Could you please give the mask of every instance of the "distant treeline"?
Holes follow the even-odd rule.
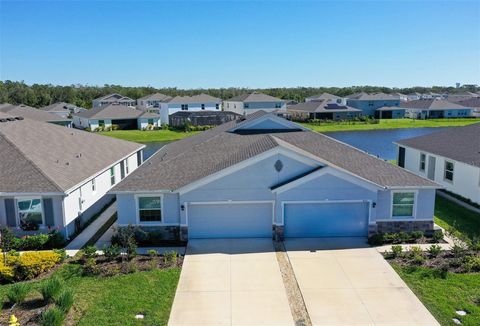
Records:
[[[28,85],[23,82],[8,81],[0,81],[0,103],[23,104],[35,107],[41,107],[58,102],[65,102],[89,109],[93,99],[112,93],[118,93],[136,99],[157,92],[172,96],[180,95],[181,96],[205,93],[218,98],[225,99],[255,90],[277,97],[288,100],[302,101],[307,97],[325,92],[340,96],[344,96],[358,92],[380,92],[389,93],[398,92],[406,94],[414,92],[424,93],[429,92],[442,93],[447,92],[451,93],[469,91],[475,92],[480,90],[480,86],[472,85],[465,85],[459,88],[438,86],[428,87],[395,88],[372,86],[334,87],[300,87],[256,89],[240,88],[224,88],[190,89],[142,87],[126,87],[118,85],[90,86],[79,85],[59,86],[48,84],[38,84]]]

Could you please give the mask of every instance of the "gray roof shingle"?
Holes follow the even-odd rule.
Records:
[[[116,103],[110,104],[90,109],[85,111],[72,114],[72,116],[76,116],[84,118],[93,119],[136,119],[145,112],[131,107],[127,107],[123,105]]]
[[[262,93],[258,92],[250,92],[252,93],[247,93],[237,96],[231,98],[226,101],[250,102],[286,102],[285,100]]]
[[[194,103],[220,103],[221,99],[206,94],[202,94],[191,96],[176,96],[167,101],[169,103],[179,103],[183,104]]]
[[[361,112],[361,110],[348,106],[335,103],[330,100],[326,99],[324,100],[316,100],[307,102],[303,102],[296,105],[290,106],[287,108],[288,110],[297,111],[315,112],[319,113],[332,112]]]
[[[419,99],[421,100],[416,100],[400,103],[400,107],[404,108],[419,109],[433,110],[458,109],[466,109],[466,107],[458,104],[443,100],[433,99]]]
[[[72,119],[66,119],[52,113],[46,112],[29,106],[23,105],[14,105],[6,103],[0,105],[0,112],[6,113],[12,116],[21,116],[30,119],[42,122],[68,122]]]
[[[150,94],[137,99],[138,100],[155,100],[159,101],[168,102],[173,97],[160,93],[153,93],[155,94]]]

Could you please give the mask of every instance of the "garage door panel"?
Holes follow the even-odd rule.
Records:
[[[293,204],[285,204],[284,211],[285,237],[328,237],[351,236],[366,236],[368,232],[368,204],[363,201],[358,203],[315,203]]]
[[[189,238],[232,238],[255,237],[272,237],[272,204],[268,203],[250,203],[248,204],[192,204],[188,206],[188,220]]]

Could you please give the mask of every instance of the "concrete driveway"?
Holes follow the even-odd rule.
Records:
[[[183,266],[169,321],[169,326],[186,325],[288,325],[294,324],[272,242],[268,239],[209,239],[207,240],[193,240],[189,241]]]
[[[313,325],[440,325],[392,268],[374,248],[369,248],[365,243],[365,239],[354,238],[346,239],[292,239],[285,242],[286,249]]]

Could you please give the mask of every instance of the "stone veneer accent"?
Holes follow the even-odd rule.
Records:
[[[183,241],[188,241],[188,227],[184,226],[181,226],[180,229],[180,240]]]
[[[376,222],[376,225],[370,225],[368,230],[369,236],[378,233],[386,233],[405,232],[420,231],[429,232],[433,232],[434,228],[434,221],[415,221],[409,220],[411,221],[380,221]]]
[[[272,237],[274,241],[283,241],[284,239],[284,226],[276,225],[272,225]]]

